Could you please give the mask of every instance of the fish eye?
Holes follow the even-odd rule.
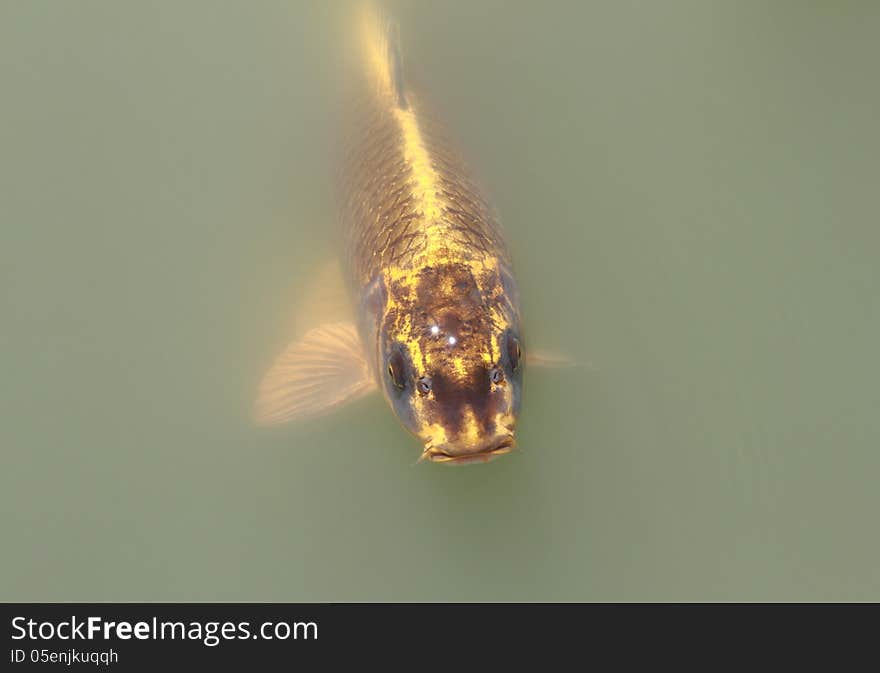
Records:
[[[395,387],[401,390],[405,388],[404,365],[404,360],[403,356],[399,351],[395,351],[389,358],[388,373]]]
[[[491,371],[490,376],[492,383],[498,385],[504,382],[504,374],[502,369],[498,368],[493,368]]]
[[[522,353],[519,341],[516,337],[511,334],[509,334],[506,343],[507,356],[512,370],[516,370],[520,363]]]
[[[430,378],[424,376],[419,378],[417,382],[417,388],[420,394],[427,395],[431,391],[432,387],[432,383]]]

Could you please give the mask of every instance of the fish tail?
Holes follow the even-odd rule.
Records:
[[[381,93],[391,98],[396,106],[402,109],[408,109],[408,104],[403,73],[402,52],[400,46],[400,37],[399,24],[377,8],[372,2],[364,2],[361,11],[361,28],[364,56],[370,75],[375,81]]]

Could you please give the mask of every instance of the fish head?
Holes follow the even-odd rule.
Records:
[[[403,425],[424,444],[422,459],[451,464],[486,461],[511,451],[515,444],[515,431],[520,405],[523,369],[522,349],[515,305],[505,296],[501,285],[458,268],[442,270],[432,269],[423,275],[411,302],[400,302],[406,317],[390,311],[381,330],[379,356],[385,395]]]

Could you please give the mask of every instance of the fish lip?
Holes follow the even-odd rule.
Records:
[[[491,444],[476,451],[458,454],[451,454],[440,448],[432,445],[428,442],[423,452],[422,457],[434,462],[452,465],[457,464],[464,464],[472,462],[486,462],[511,451],[517,445],[513,433],[503,437],[500,442]]]

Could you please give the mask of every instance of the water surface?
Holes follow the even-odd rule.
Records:
[[[500,210],[516,260],[529,346],[559,350],[590,365],[574,371],[528,371],[518,453],[485,465],[453,469],[414,463],[419,451],[378,397],[359,401],[330,419],[267,430],[252,426],[247,415],[259,378],[296,327],[296,306],[317,266],[332,253],[335,124],[347,8],[338,3],[32,2],[0,5],[0,195],[0,459],[0,598],[7,600],[477,600],[880,599],[880,539],[876,534],[880,449],[878,224],[880,7],[863,2],[744,2],[396,3],[407,66],[453,129]]]

